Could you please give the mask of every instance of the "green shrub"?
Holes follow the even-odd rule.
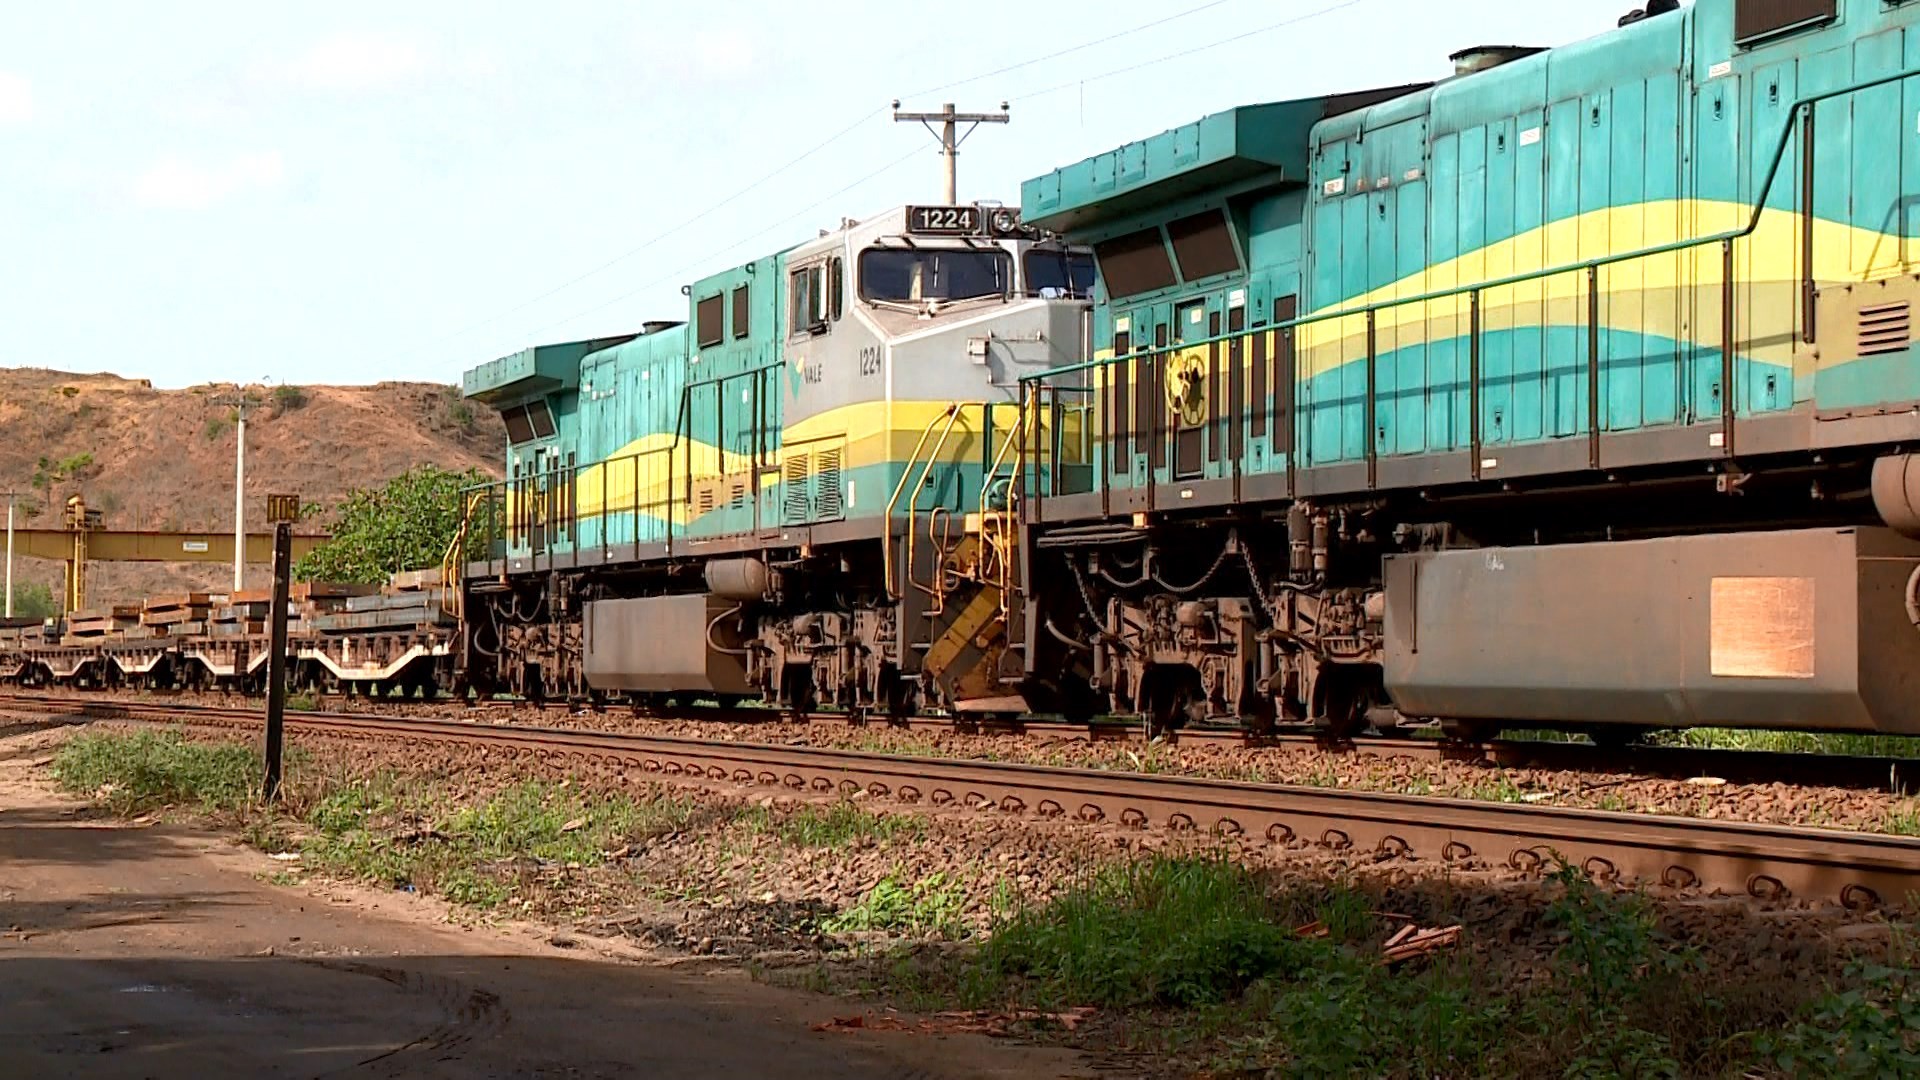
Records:
[[[1221,858],[1156,858],[1101,869],[1064,895],[1042,907],[1017,911],[996,928],[978,960],[988,986],[1011,990],[1013,980],[1023,981],[1037,1000],[1052,1005],[1085,1004],[1116,1007],[1148,1005],[1188,1006],[1222,1001],[1259,979],[1295,968],[1318,951],[1295,938],[1269,900],[1261,882],[1247,870]]]
[[[191,741],[177,732],[123,732],[84,733],[69,740],[56,755],[53,772],[60,785],[68,791],[92,797],[119,813],[136,813],[189,803],[210,810],[237,810],[254,802],[260,789],[262,765],[256,749],[236,743]]]

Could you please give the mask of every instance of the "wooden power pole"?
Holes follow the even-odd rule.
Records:
[[[957,154],[959,145],[982,123],[1008,123],[1010,119],[1008,102],[1002,102],[998,113],[958,113],[953,103],[945,103],[940,112],[900,112],[900,102],[896,99],[893,103],[893,117],[896,122],[919,122],[935,135],[941,144],[945,170],[944,206],[958,205],[957,182]],[[958,130],[960,124],[969,125],[963,133]],[[934,123],[941,124],[936,131]]]

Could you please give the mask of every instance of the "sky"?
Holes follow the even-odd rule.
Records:
[[[89,3],[0,5],[0,366],[112,372],[173,388],[208,382],[367,383],[396,378],[456,383],[465,368],[531,345],[630,331],[649,318],[685,319],[683,284],[896,204],[939,201],[942,164],[928,131],[890,119],[893,98],[910,110],[992,111],[1008,101],[1012,122],[978,129],[959,154],[960,197],[1017,203],[1021,180],[1234,105],[1444,77],[1451,51],[1477,44],[1559,45],[1611,29],[1631,0],[1064,0],[1038,5],[926,6],[870,2],[457,2],[282,4],[95,0]]]

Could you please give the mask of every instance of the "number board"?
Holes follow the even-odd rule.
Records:
[[[966,206],[910,206],[907,210],[907,230],[909,234],[930,235],[948,235],[961,236],[978,234],[981,230],[981,213],[978,207]]]
[[[298,495],[270,494],[267,500],[269,522],[274,524],[298,522],[300,515],[300,501]]]

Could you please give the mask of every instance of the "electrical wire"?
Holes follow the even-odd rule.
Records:
[[[535,335],[570,323],[625,301],[654,287],[679,278],[720,257],[745,246],[812,213],[843,195],[897,168],[924,152],[917,146],[913,150],[778,221],[723,248],[703,252],[698,260],[641,284],[626,292],[561,319],[534,328],[529,332]]]
[[[1209,0],[1209,1],[1099,38],[969,77],[914,91],[905,97],[918,97],[941,92],[1053,60],[1105,44],[1224,5],[1233,0]]]
[[[1120,75],[1136,73],[1145,69],[1228,45],[1244,41],[1360,5],[1369,0],[1341,0],[1336,3],[1253,29],[1189,48],[1107,71],[1099,74],[1072,79],[1039,90],[1009,95],[1009,101],[1030,100]]]

